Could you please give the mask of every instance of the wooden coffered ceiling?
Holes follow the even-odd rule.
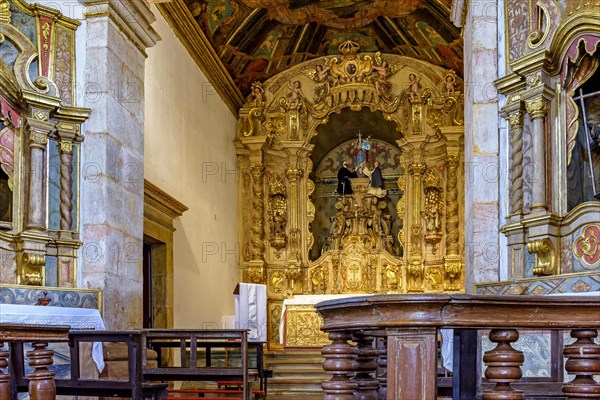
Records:
[[[323,56],[339,54],[338,45],[349,39],[359,43],[362,51],[398,54],[423,60],[454,70],[462,76],[463,45],[460,30],[450,22],[451,0],[173,0],[172,2],[157,4],[158,8],[234,113],[240,108],[254,81],[262,81],[292,66],[307,60]]]

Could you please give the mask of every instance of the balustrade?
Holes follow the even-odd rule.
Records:
[[[489,338],[497,347],[484,353],[485,376],[493,387],[482,392],[482,400],[523,400],[527,394],[513,386],[521,380],[524,355],[510,345],[518,340],[520,330],[570,330],[575,343],[564,347],[565,370],[576,377],[562,386],[563,395],[569,400],[600,399],[600,384],[593,379],[600,374],[600,345],[595,343],[600,325],[600,298],[578,297],[496,296],[432,294],[428,295],[391,295],[358,297],[327,301],[317,304],[316,309],[324,320],[324,328],[333,343],[323,347],[324,369],[333,375],[331,380],[322,384],[325,400],[397,399],[430,400],[436,397],[437,367],[437,331],[443,328],[456,329],[469,335],[457,334],[455,338],[474,338],[477,330],[489,331]],[[459,357],[467,353],[464,349],[465,343],[460,342],[455,348],[454,361],[454,399],[472,398],[475,389],[467,384],[476,374],[477,363],[473,356],[462,362]],[[373,345],[373,337],[378,337],[379,347]]]

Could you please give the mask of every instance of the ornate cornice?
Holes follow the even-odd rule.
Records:
[[[153,207],[172,219],[182,215],[186,211],[188,210],[188,207],[165,192],[156,185],[145,179],[144,182],[144,203]]]
[[[152,28],[151,24],[155,21],[155,17],[150,8],[148,3],[144,0],[132,0],[128,1],[110,0],[93,1],[83,0],[79,0],[86,8],[84,15],[86,19],[106,17],[112,20],[119,29],[138,49],[146,57],[145,48],[153,47],[160,38],[157,32]]]
[[[173,0],[172,2],[155,4],[157,8],[186,48],[192,58],[201,69],[234,116],[238,117],[238,111],[243,106],[245,99],[231,77],[206,36],[191,15],[183,0]]]

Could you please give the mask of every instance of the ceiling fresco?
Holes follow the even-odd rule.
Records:
[[[339,45],[346,40],[351,40],[359,44],[362,52],[379,52],[398,54],[426,61],[454,70],[462,76],[463,47],[459,29],[453,26],[449,19],[451,0],[185,0],[186,5],[197,23],[204,32],[243,95],[248,95],[253,81],[264,81],[275,74],[304,61],[322,56],[339,54]]]

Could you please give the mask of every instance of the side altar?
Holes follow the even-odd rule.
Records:
[[[287,344],[320,335],[320,322],[312,304],[297,303],[284,307],[284,302],[294,302],[295,296],[349,295],[359,294],[460,292],[464,290],[464,210],[459,198],[464,198],[463,143],[463,83],[457,72],[398,55],[360,52],[358,43],[347,41],[339,45],[339,54],[309,60],[288,69],[263,82],[255,82],[245,105],[240,109],[236,145],[239,180],[239,205],[240,279],[244,282],[266,284],[267,291],[268,342],[271,349],[281,348],[284,334]],[[293,325],[293,333],[280,331],[282,319]],[[349,182],[340,184],[339,177],[347,166]],[[375,180],[367,174],[377,170]]]

